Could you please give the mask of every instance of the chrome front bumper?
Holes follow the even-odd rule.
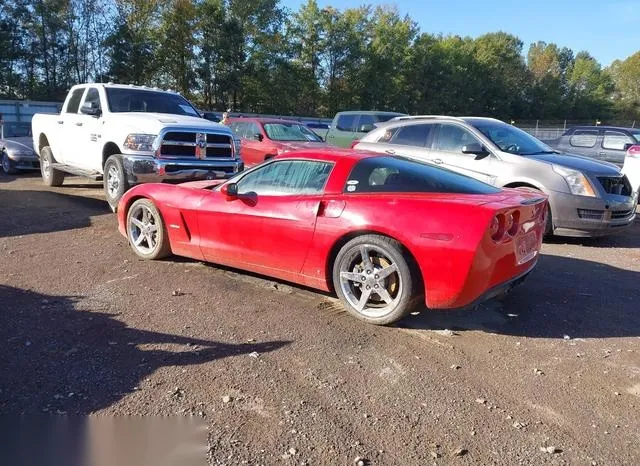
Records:
[[[230,159],[214,158],[202,160],[198,159],[189,160],[181,159],[158,158],[150,156],[122,154],[122,159],[129,184],[135,184],[153,182],[160,182],[175,183],[208,179],[222,179],[231,177],[245,168],[241,159]]]
[[[638,201],[637,193],[630,197],[611,195],[604,198],[580,196],[565,193],[549,192],[549,202],[551,207],[554,230],[554,234],[562,236],[587,237],[600,236],[612,234],[632,225],[636,217],[636,209]]]

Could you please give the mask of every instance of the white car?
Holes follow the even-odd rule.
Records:
[[[622,170],[629,180],[635,193],[637,193],[640,197],[640,144],[638,144],[630,147],[627,152]]]
[[[106,198],[114,212],[122,195],[132,185],[146,182],[187,181],[202,179],[226,178],[242,170],[244,166],[240,157],[239,144],[228,127],[202,118],[192,104],[178,93],[142,86],[108,84],[85,84],[71,87],[60,114],[35,114],[32,120],[33,145],[40,158],[43,182],[50,186],[62,186],[66,172],[103,181]]]

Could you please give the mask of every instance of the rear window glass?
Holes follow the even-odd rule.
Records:
[[[591,148],[595,146],[597,140],[598,132],[596,131],[576,130],[570,139],[570,145],[577,147],[582,147]]]
[[[392,144],[412,146],[420,147],[424,147],[430,132],[433,125],[427,124],[419,124],[417,125],[410,125],[398,128],[399,129],[391,139],[390,142]]]
[[[343,190],[348,193],[387,192],[422,192],[445,193],[474,194],[489,194],[501,192],[497,188],[472,178],[425,163],[400,157],[393,157],[382,156],[366,158],[358,162],[353,169]]]

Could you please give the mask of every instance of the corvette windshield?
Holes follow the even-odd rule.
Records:
[[[501,122],[486,120],[469,120],[468,122],[481,132],[495,144],[501,151],[519,155],[531,155],[549,153],[555,153],[553,149],[539,140],[525,132],[513,126]]]
[[[263,125],[269,139],[279,141],[289,141],[322,142],[322,139],[313,132],[302,125],[294,123],[266,123]]]
[[[199,117],[198,113],[186,99],[180,95],[167,92],[161,92],[131,88],[105,88],[106,92],[109,109],[112,113],[131,112],[139,112],[158,113],[184,115]]]

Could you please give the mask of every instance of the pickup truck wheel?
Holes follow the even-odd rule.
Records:
[[[117,212],[117,207],[120,200],[129,187],[127,181],[122,160],[119,154],[109,156],[104,166],[104,173],[103,180],[106,198],[113,212]]]
[[[45,185],[53,187],[58,187],[62,185],[65,177],[65,173],[52,167],[52,164],[56,162],[49,146],[42,147],[40,154],[41,156],[40,165],[42,178]]]
[[[127,236],[130,244],[136,254],[143,259],[150,260],[160,259],[170,254],[170,246],[165,226],[160,212],[151,200],[142,198],[136,201],[132,204],[127,213]]]
[[[5,151],[2,151],[2,167],[3,171],[7,174],[15,174],[17,171],[14,162],[9,158],[8,154],[5,149]]]

